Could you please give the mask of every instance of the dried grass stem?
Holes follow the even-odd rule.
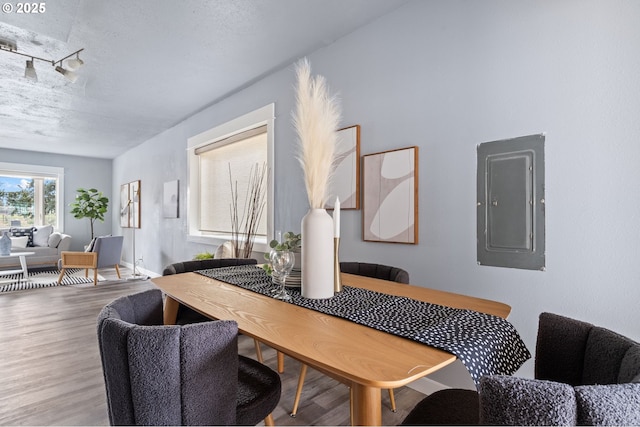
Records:
[[[327,191],[333,171],[336,141],[336,132],[339,126],[341,111],[338,96],[329,94],[325,78],[319,75],[312,78],[309,62],[306,58],[296,64],[297,85],[296,90],[296,107],[292,118],[294,127],[297,133],[299,145],[298,159],[303,170],[305,183],[310,208],[324,208],[327,195]]]

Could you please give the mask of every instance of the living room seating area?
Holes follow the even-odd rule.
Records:
[[[43,266],[57,266],[58,261],[61,257],[62,251],[67,251],[71,248],[72,236],[55,231],[51,225],[45,226],[21,227],[15,227],[0,229],[0,235],[7,231],[12,240],[12,245],[11,250],[13,253],[26,252],[34,252],[34,254],[26,257],[28,267]],[[20,264],[18,258],[4,258],[0,257],[0,268],[12,267]]]

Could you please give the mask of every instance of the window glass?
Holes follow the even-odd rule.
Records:
[[[29,226],[52,225],[57,229],[59,225],[58,220],[58,178],[54,176],[39,176],[23,175],[13,172],[0,170],[0,228],[7,228],[13,226]]]

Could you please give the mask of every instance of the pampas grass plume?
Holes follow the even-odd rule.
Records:
[[[341,110],[338,96],[329,94],[325,78],[319,75],[312,78],[309,61],[305,58],[296,63],[295,69],[297,78],[296,95],[296,107],[292,115],[293,124],[297,134],[299,147],[298,158],[303,170],[305,183],[309,204],[312,209],[324,208],[329,184],[333,171],[333,166],[336,147],[337,131],[341,116]]]

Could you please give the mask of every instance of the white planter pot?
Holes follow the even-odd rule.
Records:
[[[333,227],[333,221],[330,215],[323,209],[311,209],[304,217],[301,224],[302,244],[302,270],[301,291],[303,298],[320,299],[333,297],[334,291]]]

